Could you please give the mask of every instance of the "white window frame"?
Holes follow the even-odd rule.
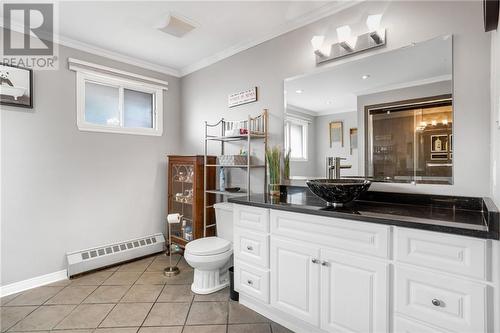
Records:
[[[302,127],[302,148],[303,156],[300,158],[289,157],[291,161],[302,162],[308,162],[308,128],[309,122],[305,121],[306,120],[299,119],[292,117],[286,117],[284,130],[285,132],[285,154],[289,149],[291,140],[290,135],[290,124],[298,125]]]
[[[84,131],[112,133],[141,135],[160,136],[163,134],[163,91],[165,87],[144,82],[120,77],[112,74],[102,73],[86,69],[85,70],[77,69],[76,77],[77,109],[77,126],[79,130]],[[119,100],[120,126],[104,125],[93,124],[85,120],[85,85],[87,82],[97,84],[101,84],[107,86],[119,88]],[[124,103],[124,89],[128,89],[141,92],[148,93],[153,95],[153,128],[131,128],[123,127]]]

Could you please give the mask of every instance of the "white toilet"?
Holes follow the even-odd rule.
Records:
[[[232,203],[223,203],[216,203],[214,206],[216,218],[217,237],[208,237],[195,240],[188,243],[185,248],[184,257],[187,263],[194,268],[194,277],[191,289],[194,293],[201,294],[207,294],[215,292],[224,288],[229,285],[229,280],[228,269],[232,266],[233,214]]]

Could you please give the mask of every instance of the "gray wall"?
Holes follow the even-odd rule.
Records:
[[[493,198],[498,206],[500,206],[500,121],[500,60],[500,31],[491,32],[492,36],[492,49],[491,58],[492,62],[491,64],[492,68],[491,89],[492,93],[491,100],[492,105],[491,124],[491,168],[492,176],[491,187]]]
[[[394,185],[376,184],[372,189],[478,196],[490,194],[489,146],[490,134],[490,36],[483,31],[482,3],[475,1],[437,2],[411,1],[369,2],[362,3],[329,17],[271,40],[182,78],[182,148],[184,153],[202,152],[202,120],[214,120],[224,117],[229,119],[243,117],[250,113],[255,114],[263,108],[270,108],[271,143],[282,143],[283,102],[283,79],[313,71],[316,67],[310,41],[313,35],[325,35],[334,41],[336,27],[349,23],[355,34],[366,31],[365,21],[368,14],[383,12],[382,24],[387,28],[387,47],[331,64],[332,65],[407,45],[412,42],[424,41],[445,34],[454,34],[455,144],[455,184],[448,186],[424,185]],[[255,85],[259,87],[259,102],[231,109],[227,109],[227,95]],[[470,178],[472,169],[474,174],[474,179]]]
[[[359,172],[358,165],[358,149],[354,149],[351,155],[350,150],[350,137],[349,132],[350,128],[357,128],[358,126],[357,111],[353,111],[351,112],[345,112],[315,117],[316,133],[315,137],[316,153],[316,175],[323,176],[325,175],[325,171],[326,157],[335,156],[346,158],[341,164],[349,164],[353,166],[349,169],[341,169],[341,176],[358,176],[364,174]],[[329,123],[333,121],[343,121],[343,130],[344,144],[342,148],[341,143],[335,143],[331,148],[329,142]],[[358,131],[358,146],[362,143]]]
[[[141,69],[97,56],[60,46],[60,69],[56,71],[35,71],[34,76],[34,110],[2,106],[1,133],[2,137],[1,196],[2,200],[1,247],[1,284],[4,285],[61,270],[66,268],[65,253],[71,251],[141,236],[163,231],[166,208],[166,154],[178,152],[180,112],[180,86],[179,79]],[[169,89],[164,96],[164,134],[160,137],[84,132],[78,130],[76,126],[75,73],[67,69],[67,57],[72,57],[169,81]]]

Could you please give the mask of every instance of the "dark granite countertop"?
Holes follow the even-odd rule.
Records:
[[[282,195],[278,198],[262,195],[243,196],[230,198],[229,202],[240,204],[301,213],[356,220],[367,222],[393,225],[403,227],[448,233],[487,239],[500,239],[499,224],[499,212],[491,199],[487,198],[446,196],[395,193],[371,191],[366,192],[358,199],[341,208],[326,207],[326,202],[313,194],[307,187],[283,187]]]

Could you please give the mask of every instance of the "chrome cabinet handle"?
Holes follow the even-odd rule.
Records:
[[[254,284],[253,283],[253,281],[251,280],[247,280],[247,283],[250,285]]]
[[[310,261],[312,261],[312,263],[317,264],[321,262],[317,259],[315,258],[314,258]]]
[[[323,266],[329,266],[329,262],[327,261],[322,261],[321,264]]]
[[[431,301],[434,306],[441,306],[441,301],[437,299],[432,299],[432,301]]]
[[[253,247],[251,246],[247,246],[247,250],[252,251],[253,251]]]

